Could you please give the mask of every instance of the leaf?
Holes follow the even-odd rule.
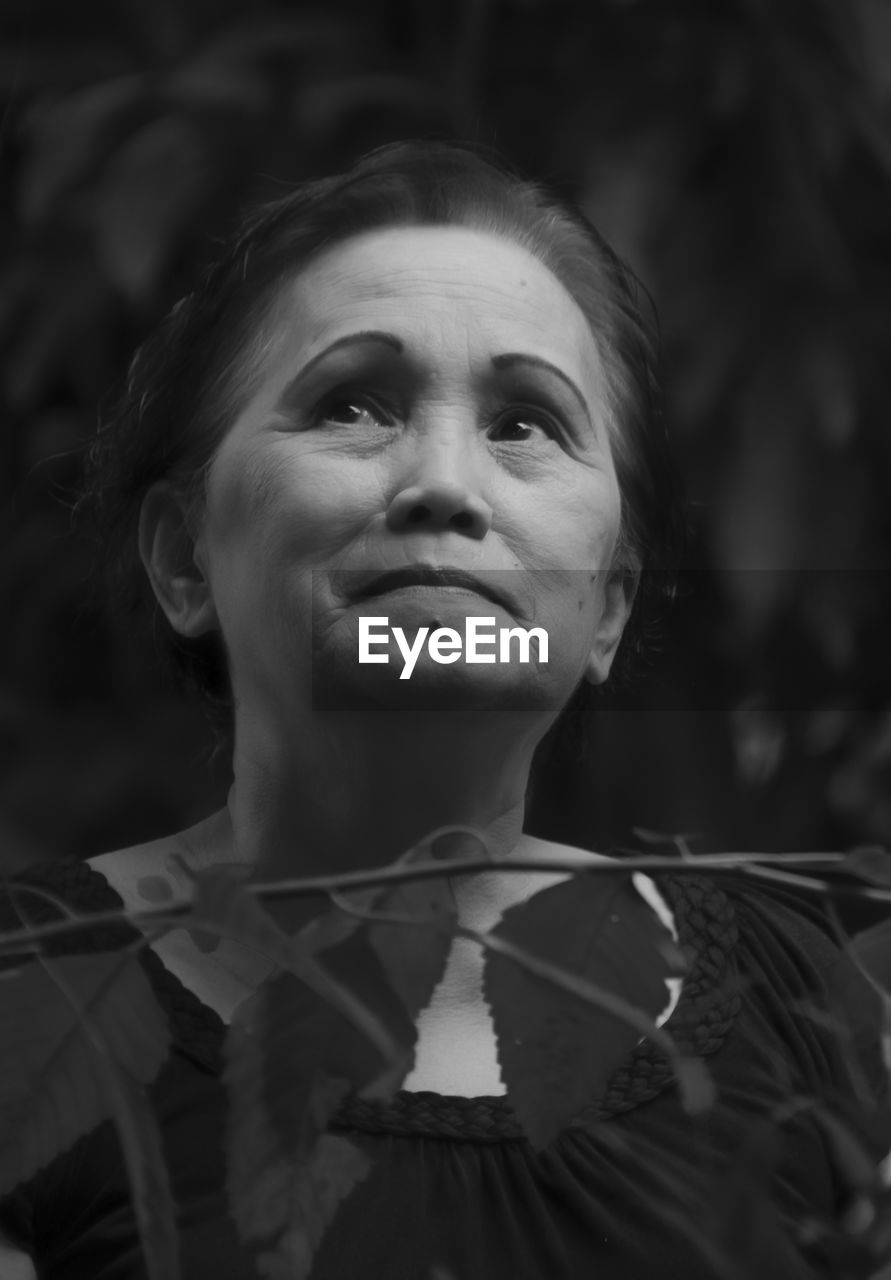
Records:
[[[398,1043],[376,1013],[379,1005],[387,1009],[392,1023],[396,1002],[392,985],[375,957],[363,920],[336,911],[312,922],[292,937],[282,931],[258,900],[243,886],[244,875],[234,875],[230,867],[197,874],[193,892],[193,918],[199,926],[203,922],[273,961],[283,972],[293,975],[298,984],[289,991],[303,991],[306,1002],[302,1011],[290,1010],[291,1019],[323,1017],[329,1030],[338,1022],[350,1027],[350,1036],[376,1046],[382,1063],[375,1076],[356,1083],[371,1085],[375,1097],[393,1092],[411,1066],[411,1050],[417,1031],[402,1016]],[[417,944],[409,954],[409,961],[423,954],[430,957],[420,977],[402,979],[402,1005],[419,991],[419,981],[436,982],[433,969],[439,958],[435,936],[425,949]],[[403,952],[397,939],[384,937],[378,941],[399,983],[398,969]],[[347,969],[347,983],[339,982],[331,966],[332,952]],[[375,888],[352,895],[361,899],[364,907],[382,890]],[[309,950],[324,947],[329,964],[321,966]],[[356,998],[354,984],[365,985],[368,999]],[[320,1046],[325,1041],[317,1027],[313,1032]],[[361,953],[362,959],[349,960],[352,953]],[[436,898],[435,891],[427,893],[425,901]]]
[[[822,1106],[814,1106],[812,1114],[822,1129],[833,1154],[841,1183],[844,1192],[865,1194],[872,1196],[878,1193],[881,1187],[881,1179],[872,1154],[865,1145],[849,1127]]]
[[[141,74],[126,73],[65,93],[61,98],[31,113],[26,129],[28,136],[17,202],[25,222],[44,220],[58,207],[71,187],[89,177],[132,125],[147,98],[147,82]]]
[[[374,923],[368,926],[369,940],[382,965],[391,987],[398,993],[412,1022],[430,1002],[435,988],[442,978],[454,937],[457,921],[457,911],[453,894],[447,881],[431,879],[398,884],[381,897],[377,906],[379,914],[418,918],[419,925]]]
[[[242,123],[260,114],[269,104],[273,86],[259,74],[246,68],[237,68],[205,56],[196,59],[176,69],[168,78],[163,89],[164,99],[175,109],[179,107],[204,109],[216,112],[225,111],[237,112]]]
[[[849,851],[846,857],[833,869],[854,875],[874,885],[891,888],[891,855],[881,846],[871,845],[857,847]]]
[[[237,1022],[252,1039],[233,1041],[232,1071],[257,1071],[262,1079],[261,1104],[286,1152],[307,1153],[348,1089],[376,1097],[393,1092],[411,1069],[416,1032],[364,935],[349,939],[326,956],[326,968],[315,967],[311,984],[290,972],[266,982],[237,1012]]]
[[[851,936],[848,946],[850,956],[859,971],[868,979],[869,987],[848,982],[846,996],[843,1007],[850,1017],[856,1012],[860,1015],[855,1019],[855,1025],[861,1025],[870,1029],[877,1028],[885,1070],[891,1074],[891,921],[886,921]],[[880,1004],[877,1010],[869,1000],[870,988]]]
[[[677,1060],[675,1067],[681,1104],[688,1115],[702,1115],[714,1106],[717,1099],[717,1092],[714,1080],[708,1067],[702,1058],[684,1057]]]
[[[324,1054],[323,1067],[349,1079],[364,1096],[385,1097],[397,1088],[413,1064],[417,1030],[400,997],[393,989],[364,930],[326,953],[324,968],[320,964],[313,976],[314,989],[305,988],[302,1006],[308,1016],[310,1008],[315,1008],[316,1051]],[[343,992],[354,1004],[343,1003]],[[320,974],[326,981],[318,983]]]
[[[118,1133],[131,1192],[139,1237],[149,1280],[179,1280],[179,1244],[176,1227],[176,1212],[157,1122],[142,1086],[127,1069],[116,1063],[107,1039],[98,1028],[96,1016],[83,1011],[77,992],[70,984],[63,966],[42,958],[38,966],[73,1013],[80,1016],[79,1029],[88,1057],[106,1099]],[[133,963],[133,958],[115,953],[119,969]],[[41,891],[40,896],[52,900],[53,895]],[[59,902],[62,911],[71,915],[64,903]]]
[[[265,985],[235,1011],[227,1036],[224,1075],[228,1097],[227,1120],[227,1183],[230,1205],[244,1241],[270,1241],[287,1226],[287,1183],[302,1158],[306,1158],[350,1083],[324,1074],[313,1061],[307,1069],[307,1078],[288,1081],[286,1065],[290,1060],[288,1037],[284,1046],[274,1035],[275,1025],[269,1013],[271,984]],[[294,1123],[282,1124],[272,1119],[277,1099],[269,1095],[276,1086],[294,1110]],[[318,1126],[314,1135],[308,1131],[311,1124]]]
[[[863,37],[858,43],[863,62],[863,70],[878,101],[887,100],[891,86],[891,12],[884,0],[858,0],[855,11],[863,30]]]
[[[396,918],[396,922],[370,921],[366,933],[392,989],[398,993],[412,1022],[429,1003],[436,986],[442,978],[455,933],[457,917],[454,895],[446,876],[442,878],[376,886],[351,896],[346,905],[362,913]],[[488,857],[488,847],[479,833],[470,828],[448,827],[434,830],[395,861],[392,866],[418,865],[446,859]],[[326,945],[339,935],[343,940],[355,930],[345,930],[335,916],[315,922],[302,931],[300,937],[318,941],[327,929]],[[341,903],[345,896],[337,895],[334,900]]]
[[[181,237],[187,232],[218,178],[208,164],[208,153],[201,135],[184,114],[172,114],[150,121],[128,138],[105,164],[101,180],[91,191],[91,218],[96,238],[97,257],[111,283],[131,302],[142,303],[152,294]]]
[[[329,1095],[330,1108],[327,1114],[322,1111],[316,1083],[320,1077],[331,1077],[346,1082],[346,1087],[357,1089],[374,1080],[386,1064],[386,1060],[360,1031],[337,1010],[294,975],[286,974],[267,983],[263,1003],[257,1010],[256,1032],[261,1038],[263,1050],[264,1100],[275,1126],[286,1142],[304,1147],[320,1134],[342,1097]],[[316,1132],[310,1127],[313,1118],[318,1126]]]
[[[854,934],[849,940],[849,949],[857,965],[869,978],[875,987],[886,994],[891,996],[891,919]]]
[[[295,934],[289,934],[278,924],[264,902],[247,887],[252,871],[250,864],[228,864],[196,872],[175,855],[167,862],[177,864],[181,873],[188,875],[192,888],[192,915],[185,924],[197,945],[204,951],[213,950],[222,936],[230,939],[272,961],[285,970],[297,969],[301,961],[349,936],[361,922],[336,911],[312,920]],[[303,899],[307,913],[319,910],[320,900]]]
[[[207,42],[198,47],[189,66],[206,64],[228,69],[246,65],[264,69],[264,63],[275,60],[292,67],[299,65],[300,58],[311,61],[337,51],[343,56],[349,45],[355,43],[356,25],[334,14],[323,15],[318,10],[312,14],[260,16],[257,12],[242,16],[227,24]]]
[[[192,885],[192,910],[199,933],[202,919],[218,932],[275,960],[284,968],[293,968],[301,958],[312,956],[344,942],[364,924],[364,919],[389,893],[393,906],[387,908],[387,914],[403,914],[399,903],[417,904],[411,909],[431,920],[436,917],[443,928],[451,906],[451,895],[444,881],[419,882],[403,886],[376,885],[331,894],[336,909],[316,915],[291,936],[280,928],[261,900],[245,887],[251,872],[249,864],[236,864],[195,872],[174,855],[169,861],[174,864],[180,877],[185,872]],[[479,833],[468,827],[443,827],[434,831],[387,866],[400,867],[445,857],[487,856],[487,848]],[[403,899],[398,891],[418,889]],[[307,913],[319,907],[305,900]]]
[[[251,869],[241,863],[233,866],[220,866],[192,873],[191,919],[188,923],[200,936],[202,924],[214,926],[213,934],[225,936],[278,962],[291,960],[290,938],[279,926],[261,901],[245,887]]]
[[[339,944],[354,934],[363,924],[362,914],[352,915],[343,909],[337,908],[319,916],[302,927],[294,936],[294,950],[302,955],[318,954]],[[362,891],[362,901],[355,903],[355,909],[361,913],[365,912],[368,891]],[[356,892],[348,895],[337,895],[336,901],[352,904],[353,899],[360,897]]]
[[[300,1053],[311,1043],[317,1058],[304,1057],[304,1086],[314,1078],[316,1066],[329,1069],[333,1062],[356,1063],[339,1073],[357,1088],[368,1085],[376,1097],[394,1090],[410,1069],[416,1032],[381,968],[360,920],[352,921],[346,937],[336,942],[336,922],[326,937],[320,929],[309,935],[305,930],[292,937],[283,932],[231,868],[196,874],[193,895],[195,917],[274,961],[293,981],[267,983],[270,1000],[285,1002],[281,1017],[269,1019],[277,1034],[286,1035],[292,1029],[301,1042]],[[295,1062],[289,1066],[291,1087],[280,1094],[273,1088],[272,1099],[301,1099],[306,1095],[294,1087]],[[306,939],[327,944],[325,965],[306,953]],[[276,1121],[300,1126],[286,1101]],[[269,1063],[276,1063],[285,1049],[281,1046],[270,1052]],[[375,1070],[367,1067],[370,1051]]]
[[[176,1226],[176,1210],[157,1121],[142,1086],[100,1052],[97,1056],[98,1070],[103,1080],[105,1093],[112,1105],[115,1123],[121,1142],[148,1280],[180,1280],[179,1243]]]
[[[280,1237],[274,1250],[261,1253],[258,1258],[259,1271],[265,1280],[306,1280],[310,1275],[314,1257],[342,1202],[357,1183],[366,1177],[371,1168],[371,1160],[346,1138],[340,1135],[326,1134],[319,1139],[310,1159],[293,1172],[288,1190],[289,1224]]]
[[[348,1088],[349,1081],[324,1072],[314,1060],[314,1042],[298,1040],[278,1023],[289,1018],[282,999],[294,985],[290,975],[266,985],[236,1011],[227,1039],[225,1077],[229,1100],[227,1111],[227,1189],[230,1208],[242,1240],[271,1247],[261,1260],[265,1276],[287,1275],[293,1280],[308,1275],[314,1254],[341,1201],[370,1168],[370,1162],[344,1138],[323,1133],[326,1122]],[[282,1125],[276,1117],[286,1100],[303,1123],[296,1130],[291,1122]],[[293,1065],[298,1068],[298,1078],[288,1078],[288,1068]],[[283,996],[277,1000],[269,994],[278,986]],[[271,1088],[280,1091],[281,1098],[270,1097]]]
[[[243,1241],[271,1238],[284,1227],[286,1219],[286,1168],[283,1135],[272,1127],[264,1097],[264,1061],[262,1028],[255,1025],[259,1007],[266,1003],[268,987],[264,986],[235,1010],[226,1038],[223,1077],[227,1093],[226,1178],[229,1207]]]
[[[53,962],[53,968],[77,1002],[80,1011],[74,1009],[41,964],[28,963],[0,986],[0,1042],[16,1049],[0,1056],[0,1195],[26,1180],[114,1112],[95,1067],[92,1049],[80,1021],[87,1016],[105,1044],[115,1065],[143,1085],[153,1080],[168,1055],[169,1033],[165,1017],[136,958],[115,953],[101,953],[87,956],[68,956]]]
[[[294,114],[304,132],[320,137],[329,136],[346,125],[357,114],[381,108],[398,109],[422,118],[437,111],[440,105],[428,82],[416,75],[373,70],[328,76],[323,79],[298,81],[294,105]]]
[[[744,1280],[753,1274],[753,1267],[759,1255],[759,1242],[770,1237],[776,1212],[770,1192],[771,1183],[782,1155],[782,1146],[778,1127],[772,1123],[760,1123],[752,1127],[735,1151],[723,1175],[714,1185],[711,1207],[710,1235],[718,1249],[720,1257],[726,1261],[724,1274],[731,1280]]]
[[[641,843],[658,846],[670,845],[676,848],[680,856],[685,860],[691,860],[695,857],[689,847],[689,841],[698,837],[699,833],[695,832],[666,833],[643,827],[633,827],[632,831],[634,835]]]
[[[509,1099],[534,1147],[543,1148],[582,1108],[603,1098],[609,1076],[624,1060],[640,1038],[640,1030],[615,1015],[520,968],[513,960],[489,951],[484,968],[484,993],[491,1007],[498,1043],[498,1056]],[[672,970],[666,958],[675,948],[670,934],[624,876],[611,881],[578,876],[542,891],[507,911],[491,934],[592,983],[655,1018],[667,1004],[666,980]]]
[[[334,905],[334,909],[320,915],[301,928],[295,936],[294,942],[295,950],[304,955],[317,954],[345,941],[364,925],[366,918],[377,906],[388,888],[384,883],[359,889],[331,892],[330,898]],[[393,866],[403,865],[413,857],[413,850],[397,859]]]
[[[834,970],[828,994],[833,1033],[840,1036],[839,1044],[844,1052],[854,1092],[871,1109],[875,1104],[874,1087],[868,1082],[878,1069],[891,1074],[891,920],[847,937],[831,898],[826,904],[844,952]],[[881,1061],[877,1060],[876,1048],[881,1052]],[[828,1010],[820,1010],[823,1018]]]
[[[385,884],[331,895],[337,909],[310,922],[297,935],[301,951],[317,953],[347,939],[361,926],[363,915],[374,914],[416,918],[424,924],[416,929],[406,924],[371,924],[367,932],[394,989],[400,994],[412,1020],[429,1002],[434,988],[442,976],[455,929],[456,917],[454,897],[447,879],[411,882],[389,886]],[[396,867],[421,864],[445,859],[490,857],[484,837],[472,828],[446,827],[434,830],[390,865]]]

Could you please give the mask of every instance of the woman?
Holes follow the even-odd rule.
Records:
[[[523,833],[524,799],[538,746],[587,685],[606,681],[628,627],[640,629],[677,556],[678,512],[666,444],[655,415],[650,347],[626,272],[582,217],[468,148],[422,143],[393,146],[254,213],[195,292],[181,302],[135,359],[120,410],[94,447],[93,486],[120,575],[132,574],[139,558],[165,623],[173,658],[215,704],[232,708],[234,781],[226,808],[186,833],[99,856],[73,871],[48,868],[38,882],[80,909],[137,908],[185,886],[183,869],[247,863],[258,880],[385,865],[445,824],[481,830],[493,857],[590,864],[598,855],[563,848]],[[824,932],[791,905],[754,892],[733,897],[693,876],[643,889],[687,949],[692,966],[663,1013],[681,1046],[709,1058],[720,1100],[704,1125],[690,1127],[663,1059],[644,1042],[614,1079],[595,1124],[574,1125],[537,1156],[506,1105],[478,945],[459,939],[419,1026],[415,1061],[393,1103],[340,1112],[337,1123],[374,1159],[374,1172],[352,1192],[318,1250],[313,1276],[415,1279],[443,1267],[456,1277],[823,1275],[812,1222],[835,1224],[844,1190],[825,1132],[808,1109],[789,1116],[775,1161],[756,1144],[770,1194],[731,1174],[753,1155],[745,1140],[796,1087],[849,1103],[854,1093],[839,1040],[798,1007],[825,998],[837,957]],[[211,949],[181,928],[152,943],[145,965],[173,1024],[178,1048],[151,1089],[177,1199],[184,1276],[241,1280],[258,1272],[226,1209],[222,1147],[225,1101],[219,1072],[223,1026],[270,973],[271,964],[230,942]],[[107,1123],[56,1160],[6,1202],[5,1231],[48,1278],[142,1276],[138,1244],[115,1136]],[[561,871],[463,876],[453,884],[462,923],[485,930],[508,908],[569,874]],[[531,634],[526,661],[471,661],[454,647],[472,617]],[[860,1132],[875,1122],[870,1096],[851,1115]],[[415,643],[446,627],[446,651]],[[295,905],[280,916],[292,930],[306,917]],[[864,1058],[878,1091],[879,1065],[872,1045]]]

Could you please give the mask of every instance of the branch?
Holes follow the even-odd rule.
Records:
[[[891,890],[859,885],[834,885],[810,876],[782,872],[780,866],[841,867],[849,855],[825,852],[800,854],[731,853],[696,856],[695,861],[685,857],[645,855],[592,863],[575,859],[506,859],[497,863],[488,858],[439,859],[422,863],[400,864],[323,876],[294,878],[271,882],[245,883],[244,888],[262,900],[277,901],[315,895],[329,896],[340,891],[476,873],[566,872],[597,876],[647,874],[742,876],[780,881],[811,892],[891,903]],[[189,917],[192,899],[182,898],[137,911],[116,910],[89,914],[0,935],[0,953],[39,951],[42,942],[91,928],[128,922],[137,928],[144,924],[173,928],[181,917]],[[30,887],[24,882],[9,881],[10,889]]]

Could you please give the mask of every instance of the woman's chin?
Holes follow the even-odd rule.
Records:
[[[313,710],[361,711],[376,708],[409,713],[432,711],[514,711],[541,712],[549,701],[541,679],[532,672],[507,665],[438,664],[428,657],[418,659],[409,676],[401,678],[399,665],[371,665],[351,670],[345,678],[313,681]]]

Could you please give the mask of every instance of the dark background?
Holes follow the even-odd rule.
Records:
[[[373,145],[411,135],[480,139],[577,199],[647,284],[661,313],[668,415],[692,498],[695,535],[683,592],[648,666],[591,717],[588,752],[550,771],[534,802],[533,828],[591,848],[633,844],[632,827],[698,833],[697,849],[821,849],[891,841],[891,596],[887,590],[891,525],[891,11],[886,0],[268,0],[7,0],[0,18],[0,512],[0,868],[47,856],[88,855],[176,829],[205,815],[224,796],[227,770],[202,711],[174,696],[157,669],[152,634],[105,617],[93,577],[95,549],[71,529],[79,453],[133,347],[185,290],[244,202],[339,168]]]

